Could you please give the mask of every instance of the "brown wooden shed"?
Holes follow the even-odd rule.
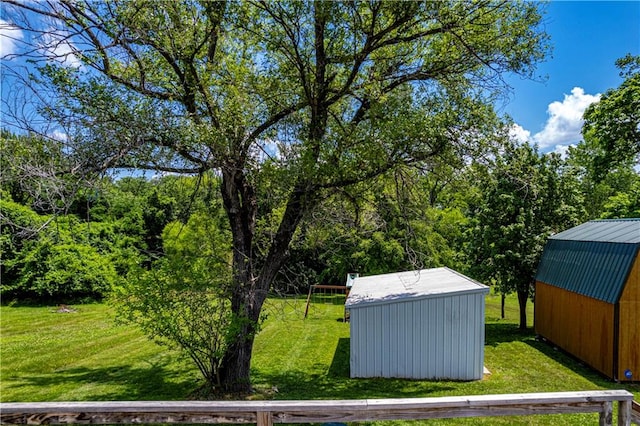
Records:
[[[537,272],[536,283],[534,321],[536,333],[612,379],[622,381],[640,381],[640,219],[618,219],[591,221],[550,237],[545,247]]]

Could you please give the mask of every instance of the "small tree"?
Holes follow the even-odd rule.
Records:
[[[131,274],[123,285],[119,287],[114,296],[119,309],[120,318],[137,324],[160,344],[176,345],[190,357],[203,376],[210,392],[221,388],[220,370],[224,355],[245,325],[242,318],[234,314],[231,309],[231,269],[230,265],[231,255],[227,230],[219,227],[219,221],[202,212],[194,212],[186,225],[176,221],[168,224],[163,233],[165,257],[155,262],[149,270],[141,268]]]
[[[570,181],[571,175],[563,175],[563,162],[556,154],[540,155],[537,149],[526,144],[518,145],[510,142],[488,171],[483,186],[482,196],[474,216],[475,226],[472,230],[468,250],[473,262],[471,268],[474,275],[495,285],[501,294],[517,293],[520,311],[519,329],[527,329],[526,303],[533,292],[538,263],[548,236],[575,224],[580,211],[575,207],[580,205],[575,183]]]
[[[176,346],[190,357],[202,375],[210,393],[221,386],[220,368],[224,354],[232,340],[234,331],[238,331],[230,305],[228,294],[228,283],[204,262],[202,258],[196,259],[188,257],[179,259],[171,256],[156,262],[152,270],[140,270],[130,276],[131,281],[116,293],[117,303],[119,310],[119,318],[139,325],[144,332],[160,344]]]

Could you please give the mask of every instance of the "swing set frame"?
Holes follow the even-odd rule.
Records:
[[[318,284],[314,285],[310,285],[305,310],[304,319],[306,319],[308,315],[309,308],[312,296],[316,289],[325,290],[336,290],[343,291],[345,295],[345,303],[349,293],[350,287],[343,285],[331,285]],[[347,322],[347,313],[345,308],[344,314],[343,321]]]

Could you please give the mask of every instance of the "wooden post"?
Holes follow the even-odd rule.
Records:
[[[315,287],[315,285],[311,285],[309,289],[308,297],[307,298],[305,311],[304,315],[304,319],[306,319],[308,314],[309,307],[310,301],[312,294],[313,290]]]
[[[630,426],[631,422],[631,411],[632,401],[619,401],[618,410],[618,426]]]
[[[257,425],[258,426],[273,426],[273,420],[272,413],[268,411],[259,411],[256,413]]]
[[[612,426],[613,410],[613,401],[602,402],[602,410],[599,417],[599,426]]]

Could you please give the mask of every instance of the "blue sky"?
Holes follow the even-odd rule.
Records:
[[[520,136],[538,144],[543,152],[556,150],[562,152],[569,145],[580,141],[581,117],[585,107],[608,89],[618,87],[623,81],[614,62],[628,53],[640,56],[640,0],[628,1],[554,1],[547,4],[544,28],[550,36],[553,49],[551,56],[537,67],[536,76],[546,77],[545,81],[539,82],[512,77],[506,80],[514,89],[508,103],[500,105],[500,110],[510,115],[519,126],[518,132]]]
[[[497,106],[500,112],[510,115],[515,121],[514,133],[520,138],[539,145],[541,151],[566,151],[566,147],[581,140],[582,113],[589,104],[599,99],[599,95],[608,89],[618,87],[622,81],[614,61],[627,54],[640,55],[640,0],[625,1],[552,1],[544,6],[547,12],[544,18],[544,29],[550,35],[553,48],[551,56],[536,68],[537,81],[526,80],[512,76],[505,80],[514,88],[507,102],[502,101]],[[6,21],[2,21],[0,27],[0,57],[17,49],[20,44],[14,40],[23,37],[20,32],[12,32]],[[65,48],[63,43],[58,50]]]

